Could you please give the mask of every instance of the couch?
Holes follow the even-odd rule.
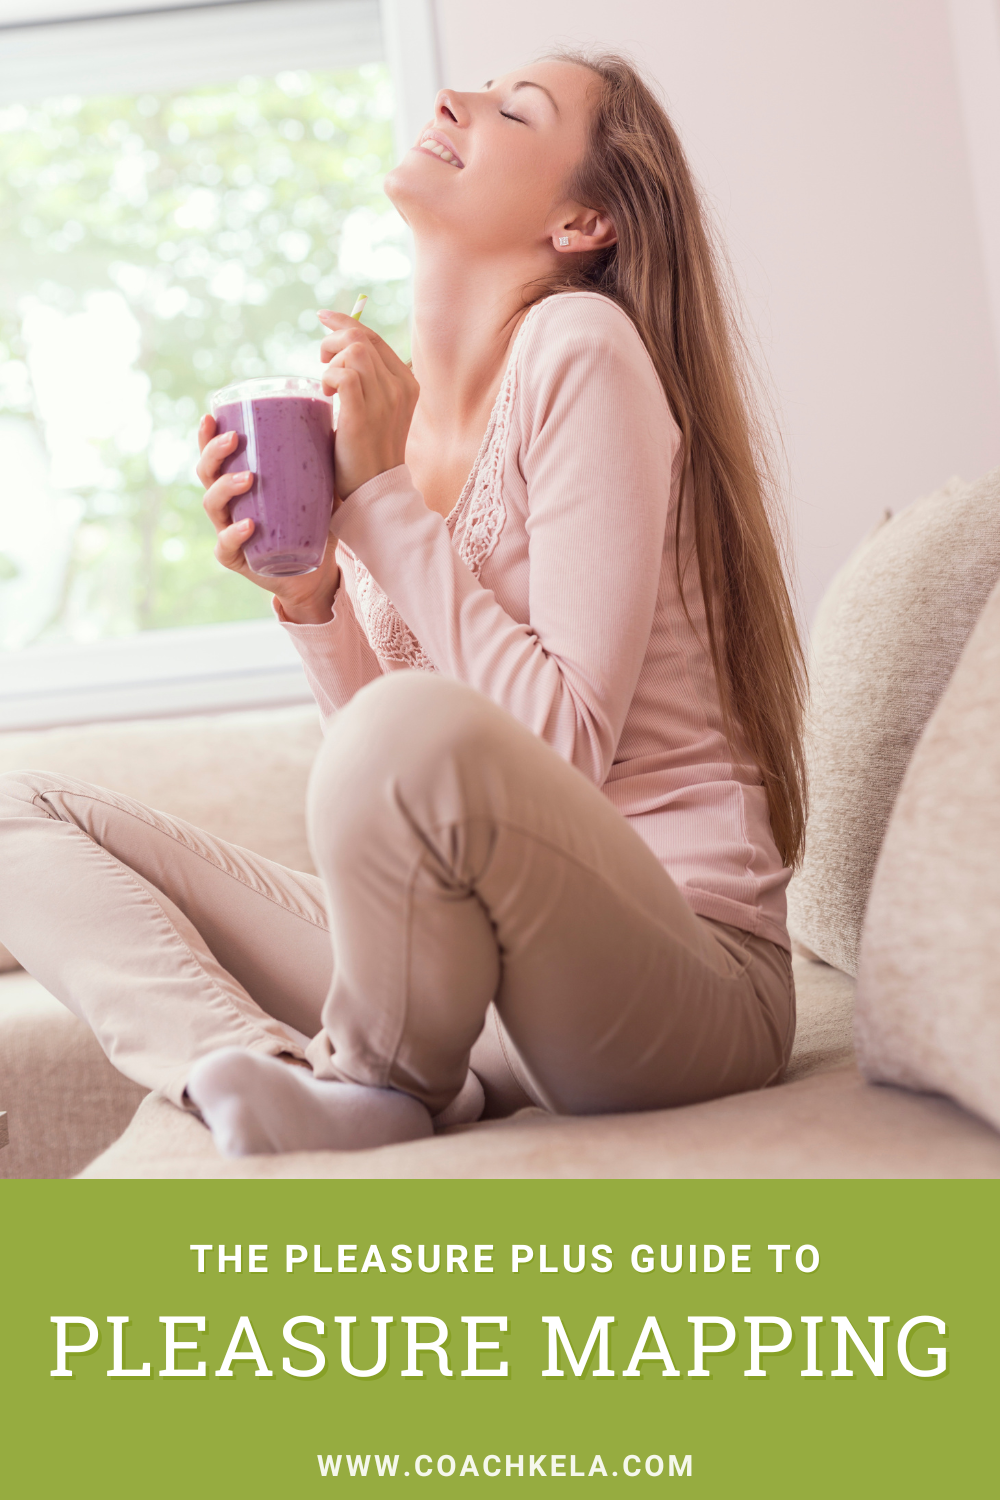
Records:
[[[812,644],[812,692],[807,741],[812,789],[807,861],[789,891],[799,1024],[790,1067],[776,1087],[681,1108],[614,1117],[560,1118],[529,1108],[507,1119],[451,1128],[427,1140],[359,1152],[324,1151],[232,1160],[221,1157],[200,1121],[122,1077],[107,1062],[87,1028],[0,952],[0,1111],[6,1111],[9,1142],[0,1148],[0,1177],[122,1177],[650,1177],[655,1178],[1000,1177],[1000,1117],[994,1109],[993,1061],[971,1057],[967,1032],[1000,1010],[993,970],[983,983],[978,970],[1000,955],[996,878],[986,869],[958,917],[942,921],[943,938],[983,952],[975,972],[961,969],[946,1011],[928,1028],[921,975],[933,963],[934,925],[923,914],[918,943],[905,935],[912,894],[899,901],[927,816],[921,798],[930,755],[935,786],[948,786],[947,744],[968,742],[961,714],[993,712],[992,663],[1000,658],[1000,469],[975,486],[951,485],[877,527],[834,581],[817,621]],[[303,818],[305,782],[321,734],[313,708],[0,735],[0,771],[38,767],[106,784],[296,868],[311,869]],[[1000,763],[994,755],[975,790],[1000,816]],[[901,943],[916,952],[921,941],[933,951],[916,972],[894,960]],[[897,851],[882,874],[882,844]],[[878,930],[865,925],[870,908],[880,912]],[[988,902],[988,921],[967,909]],[[948,891],[935,899],[948,919]],[[897,800],[906,817],[894,833]]]

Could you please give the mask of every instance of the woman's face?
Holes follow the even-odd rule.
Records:
[[[553,243],[578,207],[567,194],[567,187],[586,150],[591,112],[600,83],[590,70],[570,62],[548,61],[527,65],[468,94],[445,88],[437,97],[434,116],[423,129],[419,140],[386,179],[386,194],[415,231],[446,232],[467,249],[497,253],[540,248]]]

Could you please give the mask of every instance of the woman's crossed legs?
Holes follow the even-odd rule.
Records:
[[[489,1113],[503,1113],[531,1100],[561,1114],[660,1108],[761,1086],[779,1076],[791,1046],[795,1012],[788,956],[772,942],[695,916],[641,839],[595,787],[528,730],[477,692],[432,674],[400,673],[367,687],[333,720],[310,782],[308,826],[319,878],[291,871],[103,789],[40,772],[0,779],[0,936],[30,972],[91,1025],[110,1059],[127,1075],[183,1104],[188,1083],[222,1144],[236,1150],[371,1144],[429,1131],[429,1117],[470,1096],[468,1066],[483,1080]],[[266,1059],[301,1059],[304,1052],[313,1075]],[[236,1048],[243,1066],[222,1066]]]

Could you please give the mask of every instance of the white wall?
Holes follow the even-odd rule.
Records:
[[[614,0],[435,0],[443,81],[471,88],[557,42],[627,49],[659,81],[694,166],[722,225],[775,388],[788,460],[803,615],[810,618],[830,576],[887,505],[896,510],[958,473],[970,479],[1000,463],[1000,356],[991,332],[990,304],[946,0]]]

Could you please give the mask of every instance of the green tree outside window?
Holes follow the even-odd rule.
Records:
[[[144,630],[264,617],[269,598],[218,567],[193,470],[196,424],[210,391],[236,378],[266,373],[319,373],[317,308],[349,309],[359,288],[372,292],[367,320],[406,357],[410,265],[398,220],[381,195],[382,179],[392,160],[392,97],[386,68],[379,64],[341,72],[295,72],[165,96],[65,98],[0,110],[0,458],[6,473],[0,492],[0,647],[100,638]]]

